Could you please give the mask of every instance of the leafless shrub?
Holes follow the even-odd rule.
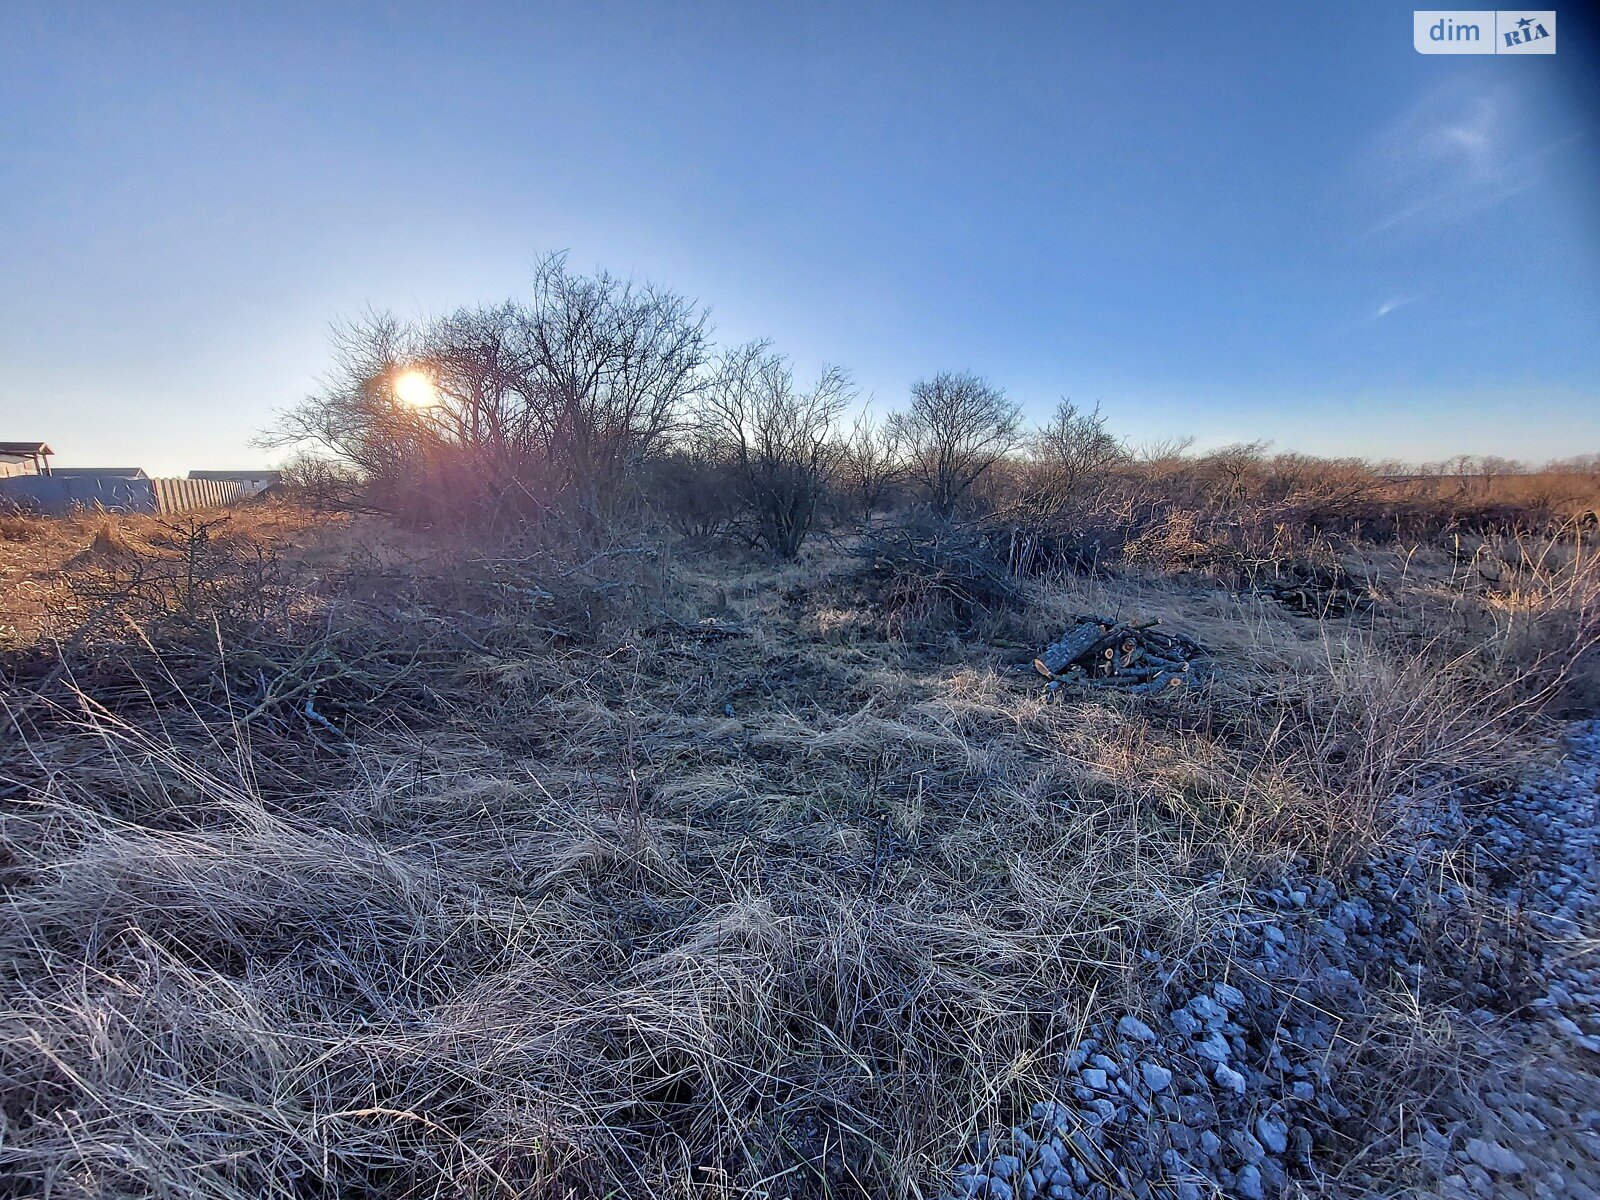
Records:
[[[891,634],[907,640],[907,634],[966,627],[983,614],[1019,610],[1024,604],[1024,595],[980,529],[953,525],[935,519],[911,521],[867,531],[856,553],[862,561],[859,578],[867,583],[873,604],[886,616]]]
[[[228,537],[229,515],[190,515],[157,522],[141,546],[125,539],[112,521],[102,524],[90,546],[64,578],[85,619],[74,634],[79,639],[100,642],[125,638],[131,629],[156,638],[174,622],[188,630],[212,628],[218,621],[259,622],[282,606],[284,584],[274,548],[253,540]]]
[[[603,504],[613,496],[627,471],[644,460],[665,438],[684,405],[702,386],[701,369],[708,357],[706,315],[677,294],[646,284],[641,287],[602,272],[588,278],[570,273],[562,256],[549,256],[536,269],[532,301],[518,310],[515,319],[530,376],[520,384],[538,448],[565,487],[575,490],[590,504]]]
[[[1211,503],[1227,509],[1245,500],[1258,488],[1264,472],[1264,455],[1268,443],[1261,441],[1232,443],[1197,458],[1192,468],[1198,481],[1205,490]]]
[[[848,509],[861,521],[867,522],[888,503],[896,488],[905,478],[907,470],[898,434],[891,421],[878,421],[864,411],[853,424],[837,469],[843,498]]]
[[[782,560],[796,557],[813,524],[843,449],[837,433],[837,419],[854,393],[847,374],[838,367],[825,367],[817,383],[808,391],[797,390],[789,364],[765,342],[755,342],[724,354],[701,410],[701,423],[709,440],[720,448],[733,473],[744,507],[754,522],[756,539]]]
[[[1030,504],[1041,513],[1080,507],[1091,494],[1105,490],[1113,470],[1128,459],[1127,449],[1108,430],[1099,406],[1085,411],[1063,398],[1049,421],[1036,430],[1030,440],[1032,476],[1029,482]]]
[[[1294,453],[1280,453],[1272,456],[1266,464],[1262,498],[1268,502],[1315,503],[1331,507],[1359,503],[1372,497],[1380,485],[1372,467],[1362,460],[1350,458],[1330,459]]]
[[[1145,471],[1163,476],[1176,473],[1186,466],[1188,454],[1196,440],[1191,436],[1184,435],[1156,439],[1135,445],[1132,450],[1133,460]]]
[[[362,479],[349,464],[308,453],[299,453],[282,466],[282,488],[293,503],[319,513],[330,513],[356,511],[361,507]]]
[[[909,474],[935,514],[948,520],[976,483],[1019,443],[1020,410],[998,388],[970,372],[945,372],[913,385],[910,406],[890,417],[888,427],[905,452]]]
[[[995,513],[982,524],[988,537],[1014,575],[1026,577],[1064,573],[1086,575],[1116,568],[1130,560],[1127,547],[1145,532],[1144,518],[1126,496],[1109,491],[1076,508],[1035,507],[1025,502],[1013,505]]]
[[[694,428],[668,451],[654,459],[640,480],[648,503],[678,533],[695,540],[710,541],[730,531],[741,513],[736,473],[722,448],[700,428]]]
[[[1108,432],[1100,409],[1084,410],[1064,399],[1047,422],[1030,435],[1026,459],[1011,464],[1011,502],[996,506],[984,524],[992,545],[1003,548],[1005,561],[1016,575],[1037,575],[1060,571],[1089,573],[1117,560],[1122,542],[1132,535],[1136,506],[1132,501],[1133,490],[1118,472],[1130,461],[1127,449]]]

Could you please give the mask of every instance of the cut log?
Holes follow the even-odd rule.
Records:
[[[1201,646],[1183,634],[1155,632],[1153,621],[1134,624],[1091,617],[1080,617],[1077,623],[1033,661],[1033,668],[1048,679],[1046,693],[1055,693],[1064,687],[1111,690],[1123,695],[1151,694],[1183,685],[1191,671],[1190,660],[1203,653]]]
[[[1106,635],[1106,629],[1099,621],[1085,621],[1070,630],[1059,640],[1049,645],[1034,661],[1034,666],[1042,676],[1052,677],[1086,654],[1092,653],[1097,645]]]

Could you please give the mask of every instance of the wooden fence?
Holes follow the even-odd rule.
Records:
[[[242,487],[238,481],[228,481],[178,478],[158,478],[150,481],[153,486],[156,511],[165,514],[178,513],[198,508],[217,507],[236,501],[241,497]]]

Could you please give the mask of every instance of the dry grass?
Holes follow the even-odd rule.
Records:
[[[0,516],[0,649],[15,650],[41,641],[71,637],[92,617],[71,587],[97,571],[111,573],[137,559],[171,559],[186,531],[198,523],[216,522],[213,543],[218,550],[272,551],[298,546],[316,521],[310,513],[288,505],[264,504],[248,508],[199,513],[183,518],[120,514],[84,513],[66,517]]]
[[[6,845],[0,927],[0,1166],[25,1194],[216,1196],[931,1196],[958,1147],[1055,1092],[1063,1057],[1087,1022],[1143,1006],[1160,982],[1225,969],[1209,947],[1255,873],[1296,854],[1337,866],[1381,834],[1396,792],[1500,769],[1529,696],[1515,656],[1544,653],[1540,634],[1585,589],[1572,563],[1489,599],[1456,599],[1460,627],[1407,641],[1407,620],[1313,622],[1261,601],[1163,578],[1030,583],[1018,611],[926,615],[909,637],[856,607],[849,557],[826,549],[787,567],[657,552],[431,546],[369,527],[312,528],[290,517],[240,537],[273,548],[286,597],[231,626],[214,606],[98,625],[97,651],[41,681],[18,625],[0,780]],[[1212,649],[1210,681],[1174,700],[1048,702],[1014,666],[1078,610],[1162,618]],[[29,584],[58,603],[111,561],[165,553],[137,522],[101,536],[84,523],[48,533]],[[1412,563],[1404,592],[1443,605],[1448,582]],[[318,723],[294,680],[318,679]],[[106,545],[59,574],[90,539]],[[39,599],[35,617],[73,617]]]
[[[49,523],[41,519],[21,514],[0,514],[0,540],[16,543],[30,543],[42,540],[48,535]]]

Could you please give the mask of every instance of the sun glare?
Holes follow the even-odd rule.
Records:
[[[437,390],[431,378],[420,370],[406,370],[395,379],[393,390],[396,398],[407,404],[421,408],[434,406],[438,401]]]

